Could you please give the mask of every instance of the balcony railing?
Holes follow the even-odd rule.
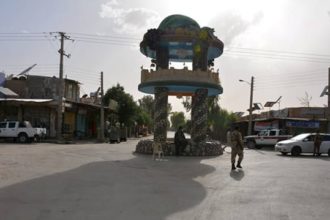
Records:
[[[196,71],[188,70],[187,68],[181,69],[177,69],[172,68],[168,69],[161,69],[154,71],[155,70],[142,69],[141,72],[141,83],[151,82],[168,81],[198,82],[202,82],[214,84],[220,84],[219,73],[208,70],[209,71],[194,70]]]

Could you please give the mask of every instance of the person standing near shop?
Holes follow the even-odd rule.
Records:
[[[236,126],[234,130],[234,131],[231,132],[231,149],[232,147],[231,156],[232,170],[234,170],[237,168],[242,168],[241,163],[243,159],[244,156],[243,151],[243,143],[242,136],[239,130],[239,127]],[[236,167],[235,168],[235,163],[236,157],[238,154],[238,159]]]
[[[321,136],[319,132],[319,130],[317,130],[314,138],[314,145],[313,156],[318,156],[319,154],[320,146],[322,142]]]

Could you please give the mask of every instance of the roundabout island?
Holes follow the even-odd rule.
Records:
[[[154,136],[153,140],[142,140],[136,145],[136,153],[152,153],[153,149],[152,147],[154,142],[159,142],[165,155],[174,155],[174,148],[173,139],[167,137],[167,120],[168,114],[167,110],[168,100],[168,96],[191,96],[192,104],[191,116],[192,128],[190,132],[191,138],[188,142],[187,148],[183,150],[183,154],[188,156],[216,156],[222,154],[221,144],[217,141],[207,140],[207,97],[219,95],[223,93],[223,89],[220,83],[219,72],[214,72],[214,59],[222,55],[224,46],[223,42],[216,37],[212,28],[206,27],[201,28],[197,22],[187,16],[181,15],[170,15],[164,19],[156,29],[150,29],[146,32],[140,45],[140,52],[151,59],[151,65],[155,67],[154,69],[141,69],[141,82],[138,86],[139,91],[149,94],[153,94],[155,99],[154,128]],[[181,69],[176,69],[170,66],[170,62],[191,63],[191,69],[185,66]]]

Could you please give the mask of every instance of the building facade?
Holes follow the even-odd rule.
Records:
[[[6,80],[4,86],[18,94],[19,98],[7,98],[5,97],[0,99],[0,120],[25,120],[30,121],[33,126],[38,127],[43,127],[47,128],[47,136],[52,138],[56,137],[57,125],[57,118],[59,90],[60,80],[55,77],[37,76],[30,75]],[[85,97],[80,99],[80,83],[77,81],[69,79],[64,79],[64,93],[62,131],[64,133],[71,134],[76,137],[97,137],[100,129],[98,129],[100,122],[100,100],[92,97],[83,96]]]
[[[328,112],[327,107],[293,107],[280,110],[275,110],[259,113],[261,114],[253,114],[252,133],[257,134],[260,130],[274,128],[284,129],[288,133],[294,135],[306,132],[314,132],[319,129],[322,132],[327,132],[328,126],[328,122],[327,118]],[[244,135],[247,135],[248,116],[244,116],[237,122],[241,129]]]

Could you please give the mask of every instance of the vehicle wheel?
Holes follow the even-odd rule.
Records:
[[[256,146],[254,141],[248,141],[247,144],[247,148],[252,149],[254,149]]]
[[[281,152],[282,155],[287,155],[287,152]]]
[[[291,153],[292,156],[299,156],[301,152],[301,148],[297,146],[296,146],[292,148]]]
[[[261,149],[263,147],[260,145],[256,145],[256,149]]]
[[[21,133],[19,134],[17,139],[19,143],[24,143],[28,142],[28,137],[25,133]]]

